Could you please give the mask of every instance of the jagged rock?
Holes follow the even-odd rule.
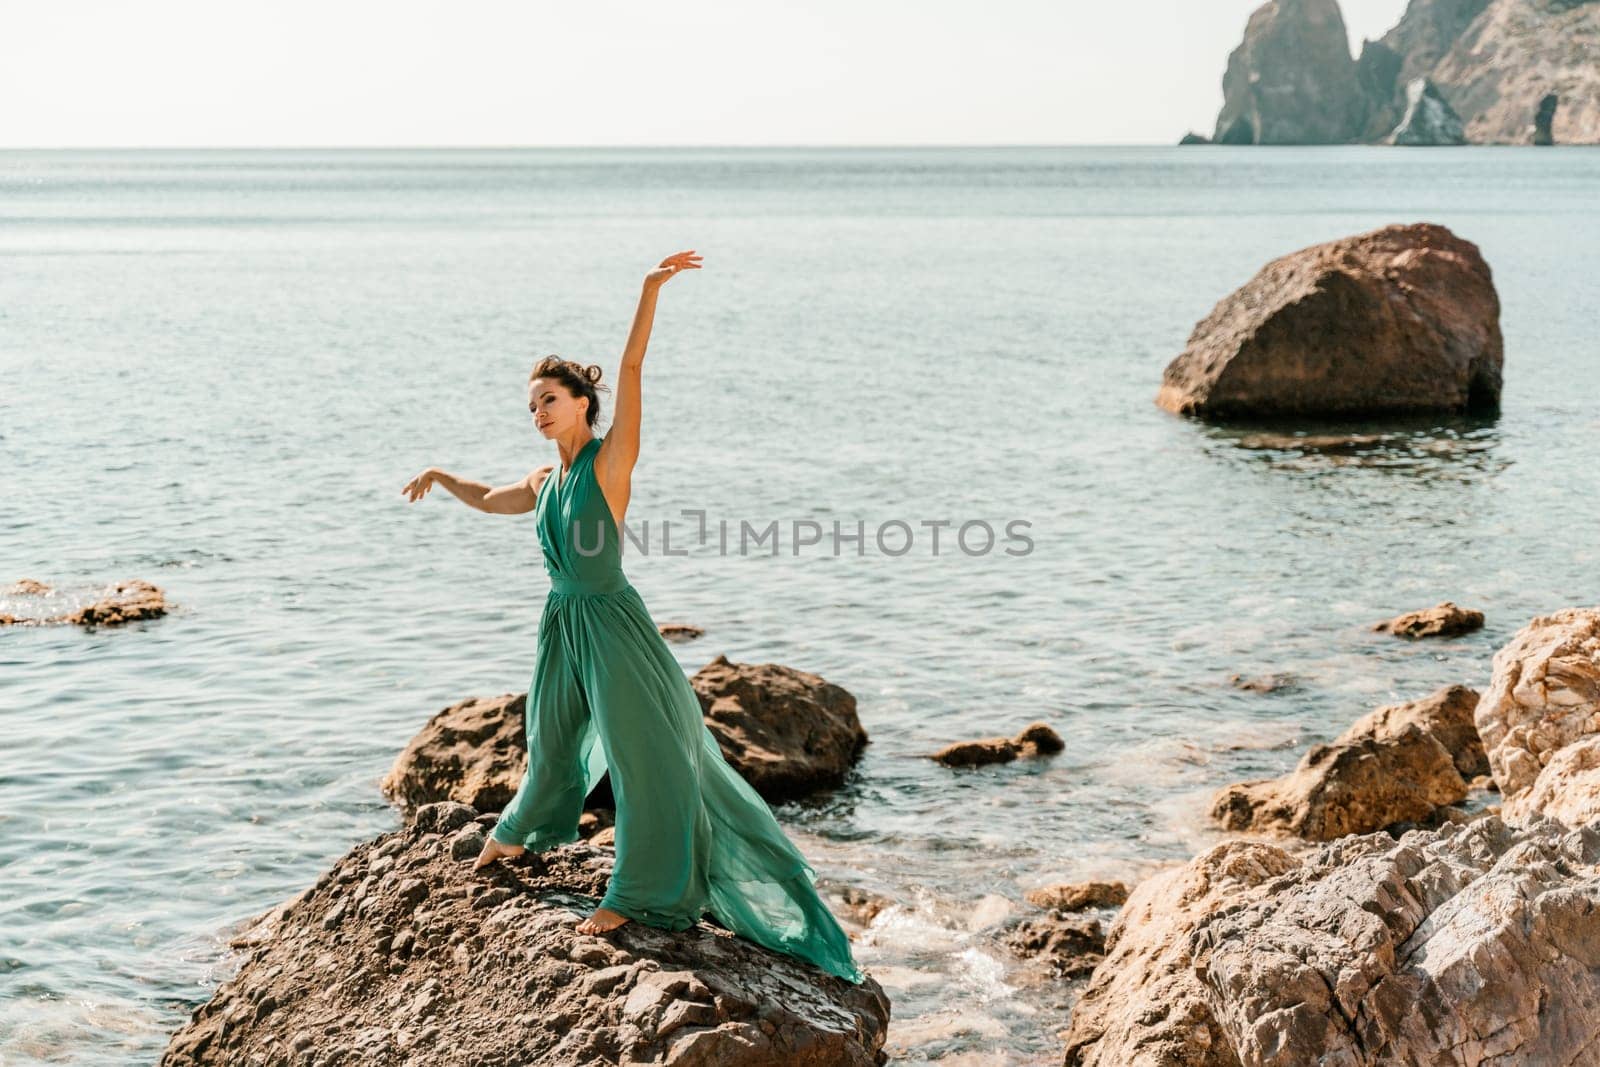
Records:
[[[1044,722],[1034,722],[1011,738],[997,737],[952,743],[928,757],[948,766],[956,767],[984,765],[1011,761],[1020,756],[1036,756],[1060,752],[1065,746],[1058,734]]]
[[[1459,145],[1466,142],[1461,121],[1449,104],[1426,77],[1418,77],[1407,85],[1405,110],[1399,122],[1386,138],[1387,144],[1408,146],[1426,146]]]
[[[1581,753],[1568,756],[1540,790],[1534,786],[1564,748],[1600,735],[1600,608],[1570,608],[1533,619],[1494,655],[1492,678],[1475,710],[1476,727],[1486,749],[1492,774],[1504,798],[1502,810],[1506,818],[1517,819],[1560,799],[1555,783],[1587,776]],[[1581,797],[1574,796],[1573,805],[1582,805]]]
[[[867,741],[851,693],[815,675],[774,664],[733,664],[720,655],[691,678],[709,727],[730,764],[767,800],[780,800],[840,783]],[[384,794],[406,808],[447,799],[486,810],[501,810],[514,794],[526,767],[526,693],[461,700],[433,716],[401,754],[381,784]],[[593,808],[615,808],[607,774],[590,795],[586,803]]]
[[[1488,4],[1488,0],[1410,0],[1401,19],[1378,41],[1364,42],[1358,63],[1358,75],[1369,98],[1371,113],[1362,140],[1380,141],[1398,124],[1406,106],[1405,91],[1418,77],[1426,77],[1466,29]]]
[[[1363,129],[1368,105],[1350,55],[1347,31],[1336,0],[1268,0],[1250,15],[1241,44],[1230,54],[1223,80],[1224,102],[1216,123],[1214,139],[1222,143],[1285,144],[1341,143],[1354,139]]]
[[[1499,406],[1503,353],[1499,302],[1488,267],[1474,245],[1436,224],[1394,225],[1301,249],[1270,261],[1242,287],[1223,299],[1192,331],[1186,349],[1166,367],[1156,404],[1174,413],[1222,418],[1303,415],[1361,415],[1418,411],[1495,411]]]
[[[1545,97],[1559,95],[1561,108],[1551,115],[1551,137],[1556,143],[1600,143],[1600,50],[1600,3],[1541,0],[1494,0],[1454,41],[1451,48],[1427,74],[1464,121],[1466,137],[1473,143],[1529,143],[1530,127]]]
[[[1219,1023],[1212,1018],[1206,991],[1197,977],[1186,936],[1213,911],[1250,899],[1263,886],[1296,867],[1296,860],[1286,851],[1266,843],[1228,840],[1205,852],[1185,866],[1153,876],[1136,886],[1106,933],[1105,958],[1094,970],[1088,985],[1072,1010],[1064,1067],[1241,1067]]]
[[[1525,818],[1527,813],[1536,812],[1574,827],[1600,821],[1600,733],[1569,744],[1556,751],[1528,789],[1518,795],[1514,803],[1503,803],[1502,814],[1508,818]]]
[[[7,588],[6,595],[38,600],[42,603],[25,603],[26,611],[22,614],[11,612],[0,613],[0,625],[29,625],[66,624],[92,627],[117,625],[164,616],[168,611],[163,591],[151,583],[138,579],[119,582],[105,587],[92,601],[67,611],[43,614],[34,609],[47,606],[45,602],[52,601],[61,594],[46,583],[24,578]]]
[[[1076,883],[1064,883],[1028,890],[1024,898],[1037,906],[1064,911],[1076,911],[1091,908],[1118,907],[1125,902],[1128,895],[1128,887],[1122,882],[1087,881]]]
[[[787,799],[840,784],[869,741],[858,717],[854,695],[815,674],[772,663],[733,663],[720,654],[691,678],[707,724],[729,763],[767,800]]]
[[[1266,693],[1297,690],[1299,686],[1298,680],[1293,674],[1285,672],[1252,677],[1236,673],[1230,676],[1229,683],[1236,688],[1249,692]]]
[[[1554,116],[1559,104],[1559,94],[1549,93],[1540,100],[1534,117],[1529,140],[1533,145],[1549,146],[1554,144],[1553,127]]]
[[[1396,824],[1435,822],[1438,809],[1465,799],[1468,791],[1466,777],[1481,773],[1488,764],[1473,722],[1479,694],[1463,686],[1444,687],[1417,701],[1379,707],[1356,721],[1332,743],[1313,745],[1292,773],[1279,778],[1232,783],[1215,793],[1209,815],[1228,830],[1287,833],[1313,840],[1328,840],[1349,834],[1371,832]]]
[[[587,1065],[598,1062],[727,1065],[872,1065],[879,1064],[891,1005],[870,976],[860,987],[705,923],[674,933],[631,922],[605,936],[581,935],[572,928],[604,892],[611,856],[580,842],[502,862],[474,875],[468,859],[453,858],[455,841],[481,835],[494,818],[446,801],[421,807],[410,824],[351,850],[306,891],[264,918],[242,967],[173,1036],[160,1062],[163,1066],[263,1063],[349,1065],[374,1063]]]
[[[1468,781],[1489,773],[1488,757],[1476,727],[1475,712],[1481,694],[1463,684],[1443,687],[1424,697],[1410,702],[1381,706],[1356,721],[1342,736],[1341,741],[1367,736],[1381,739],[1397,737],[1408,724],[1415,724],[1436,738],[1450,754],[1458,773]]]
[[[1266,843],[1224,842],[1182,867],[1139,884],[1108,933],[1108,951],[1074,1009],[1064,1055],[1064,1067],[1290,1067],[1312,1063],[1361,1067],[1394,1064],[1470,1063],[1484,1067],[1581,1063],[1600,1026],[1600,825],[1572,831],[1544,818],[1516,828],[1490,814],[1468,823],[1409,833],[1398,841],[1382,833],[1345,838],[1314,850],[1302,861]]]
[[[1071,978],[1090,973],[1105,957],[1105,930],[1097,919],[1070,916],[1059,912],[1048,913],[1020,920],[1004,931],[1001,941],[1018,957],[1040,959],[1060,977]]]
[[[1478,610],[1461,608],[1448,600],[1430,608],[1407,613],[1373,625],[1372,631],[1414,638],[1456,636],[1481,629],[1485,621],[1484,613]]]

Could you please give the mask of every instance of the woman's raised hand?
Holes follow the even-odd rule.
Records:
[[[659,267],[651,271],[646,278],[646,286],[658,287],[683,269],[701,269],[700,258],[693,250],[672,254],[662,261]]]
[[[407,495],[410,502],[414,502],[426,494],[433,485],[438,472],[434,468],[429,468],[416,476],[403,487],[402,492]]]

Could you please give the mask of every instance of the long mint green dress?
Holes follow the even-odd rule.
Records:
[[[526,706],[528,766],[520,785],[492,831],[496,840],[538,852],[575,839],[585,797],[609,767],[616,808],[614,869],[600,906],[645,924],[675,930],[688,929],[707,911],[732,932],[770,949],[807,960],[827,972],[859,984],[866,977],[853,960],[848,938],[815,889],[815,871],[782,830],[764,799],[727,763],[703,719],[698,697],[620,565],[621,537],[592,469],[603,437],[586,442],[563,477],[558,465],[540,488],[535,514],[551,586],[542,614],[533,676]]]

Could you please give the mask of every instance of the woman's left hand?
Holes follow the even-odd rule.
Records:
[[[700,256],[690,250],[671,255],[662,261],[659,267],[648,274],[645,280],[647,286],[657,288],[680,271],[687,269],[700,269]]]

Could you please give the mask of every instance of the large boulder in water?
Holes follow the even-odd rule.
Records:
[[[1475,711],[1476,725],[1486,750],[1492,774],[1503,796],[1503,815],[1514,820],[1550,807],[1551,816],[1571,818],[1586,804],[1577,791],[1589,792],[1597,788],[1589,748],[1563,755],[1566,749],[1600,737],[1600,608],[1571,608],[1534,618],[1494,655],[1492,678]]]
[[[1457,412],[1498,410],[1503,356],[1499,301],[1489,269],[1476,246],[1436,224],[1395,225],[1304,248],[1272,260],[1196,325],[1184,351],[1167,366],[1156,403],[1174,413],[1212,417],[1347,416],[1426,411]]]
[[[1226,841],[1179,868],[1138,885],[1108,932],[1108,952],[1074,1008],[1064,1056],[1065,1067],[1298,1067],[1304,1065],[1478,1064],[1485,1067],[1582,1063],[1600,1028],[1600,825],[1571,830],[1544,818],[1518,828],[1488,814],[1468,823],[1408,832],[1398,840],[1381,833],[1346,838],[1319,847],[1303,859],[1263,842]]]
[[[352,849],[306,891],[264,919],[250,936],[249,957],[172,1038],[160,1061],[163,1066],[263,1064],[332,1066],[376,1064],[487,1065],[536,1063],[546,1067],[615,1063],[868,1067],[880,1063],[891,1004],[871,977],[859,986],[704,922],[675,933],[631,922],[603,936],[578,934],[573,927],[604,893],[611,855],[581,842],[501,862],[474,874],[469,866],[494,818],[448,802],[422,807],[409,825]]]
[[[1229,56],[1223,80],[1224,103],[1217,118],[1213,140],[1227,144],[1313,144],[1344,143],[1357,137],[1365,125],[1368,104],[1349,51],[1349,40],[1337,0],[1268,0],[1249,16],[1242,42]]]
[[[777,664],[736,664],[719,655],[691,678],[707,724],[728,762],[769,802],[840,784],[868,741],[850,692],[816,675]],[[526,767],[526,693],[463,700],[435,714],[400,755],[380,786],[385,795],[409,810],[426,803],[451,800],[485,810],[500,811],[515,793]],[[590,805],[613,807],[608,778],[603,778],[589,798]]]

